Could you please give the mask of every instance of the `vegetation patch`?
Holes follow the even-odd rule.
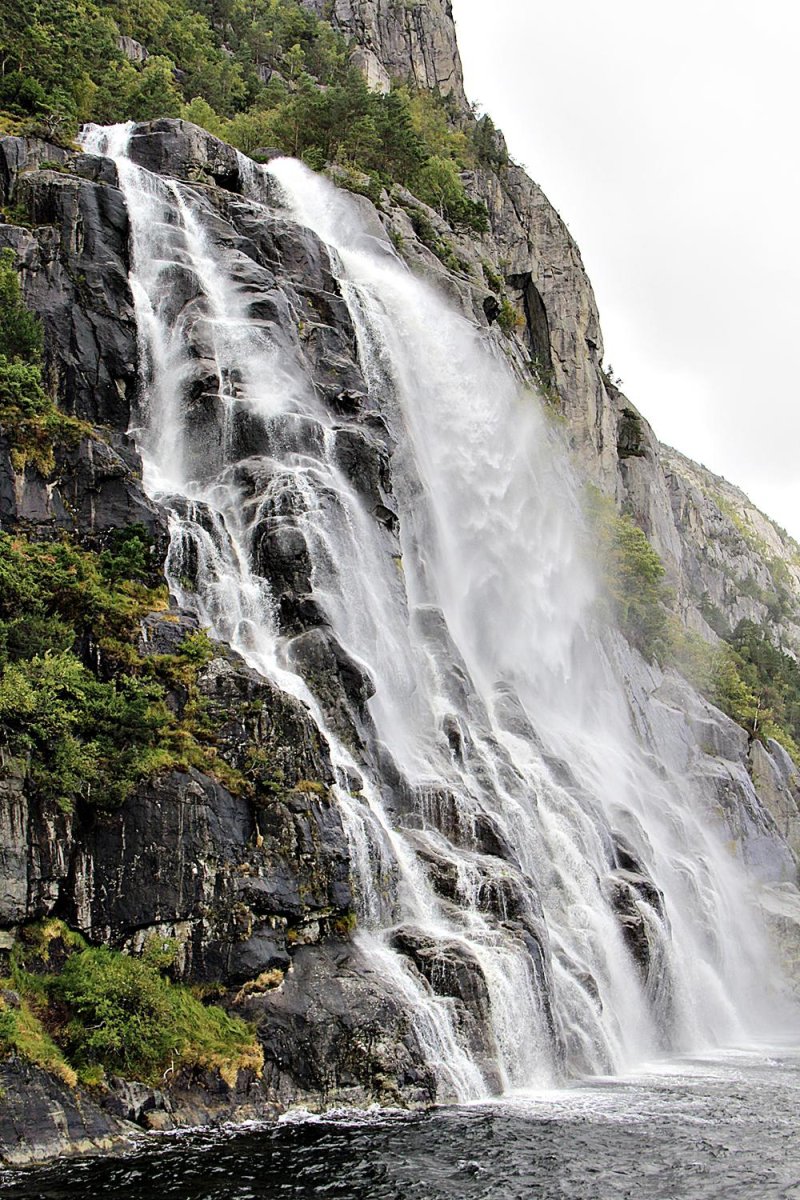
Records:
[[[458,271],[463,267],[457,257],[452,243],[446,238],[439,234],[422,208],[414,204],[409,203],[404,206],[417,237],[449,270]]]
[[[29,783],[36,794],[69,810],[78,798],[102,807],[120,805],[138,782],[166,769],[196,767],[210,773],[235,790],[245,787],[245,780],[216,754],[214,731],[197,687],[198,672],[213,654],[213,647],[203,632],[187,637],[174,654],[143,656],[137,647],[142,616],[167,607],[166,588],[144,582],[152,574],[151,549],[145,529],[136,526],[118,532],[101,555],[76,547],[67,539],[43,544],[0,532],[0,741],[5,757],[25,764]]]
[[[642,531],[628,515],[618,513],[612,501],[591,485],[587,488],[586,513],[592,533],[599,576],[604,587],[604,598],[608,611],[628,640],[649,660],[665,661],[671,650],[667,605],[671,597],[665,583],[665,570],[660,558]]]
[[[497,323],[506,335],[509,336],[525,324],[524,319],[519,313],[507,296],[504,295],[501,301],[500,308],[500,312],[497,318]]]
[[[370,176],[376,189],[393,181],[408,187],[450,222],[481,232],[489,228],[485,204],[467,197],[460,173],[482,164],[498,168],[507,162],[502,142],[488,117],[459,119],[447,100],[398,84],[387,95],[371,92],[359,71],[350,64],[350,44],[325,20],[296,0],[256,0],[252,3],[209,3],[205,0],[151,0],[128,5],[117,0],[39,0],[34,4],[0,8],[0,38],[4,53],[4,73],[0,82],[0,125],[16,133],[37,133],[68,144],[84,121],[104,123],[182,116],[250,154],[269,147],[300,158],[316,170],[335,163]],[[121,37],[140,43],[132,61],[123,51]]]
[[[708,699],[740,725],[753,739],[778,741],[800,767],[800,666],[795,659],[775,646],[767,630],[751,621],[741,621],[732,635],[717,621],[717,632],[725,639],[714,645],[684,627],[672,610],[673,597],[664,580],[665,570],[658,555],[629,516],[617,513],[614,503],[591,486],[587,490],[586,513],[594,538],[596,560],[603,589],[607,615],[614,620],[628,640],[649,660],[675,667]]]
[[[11,977],[6,983],[6,997],[15,996],[15,1004],[0,998],[0,1054],[17,1053],[60,1076],[67,1083],[101,1084],[106,1075],[118,1073],[155,1085],[182,1069],[203,1068],[217,1071],[231,1087],[241,1069],[262,1070],[264,1057],[251,1026],[216,1006],[203,1004],[190,988],[173,983],[165,973],[173,958],[157,942],[139,959],[104,947],[94,948],[60,922],[50,920],[24,929],[12,953]]]

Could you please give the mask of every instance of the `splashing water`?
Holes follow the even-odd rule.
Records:
[[[201,190],[150,174],[127,157],[132,125],[87,131],[85,148],[114,158],[131,219],[132,277],[145,385],[136,436],[149,489],[170,511],[172,541],[166,570],[175,596],[265,675],[306,704],[330,743],[360,909],[361,945],[410,1019],[444,1097],[472,1100],[493,1090],[551,1085],[567,1071],[609,1073],[666,1050],[689,1049],[752,1037],[769,1016],[775,974],[741,869],[724,848],[694,788],[671,767],[670,725],[657,728],[647,747],[635,736],[620,673],[621,642],[599,638],[591,623],[592,579],[582,559],[577,492],[562,450],[533,396],[518,384],[497,346],[407,270],[386,242],[369,234],[354,201],[292,159],[261,169],[241,160],[251,221],[294,221],[323,242],[353,326],[374,425],[391,444],[391,511],[384,519],[341,467],[342,419],[316,392],[292,331],[259,318],[254,263],[219,233],[220,219]],[[345,654],[375,689],[355,734],[337,724],[307,679],[268,582],[256,571],[259,523],[274,513],[288,513],[310,559],[312,598]],[[479,997],[474,1013],[482,1028],[480,1054],[464,1035],[452,996],[452,963],[466,967]],[[260,453],[244,460],[238,431],[243,417],[260,431]],[[189,559],[198,591],[187,591],[182,578]],[[411,964],[428,954],[426,978]]]

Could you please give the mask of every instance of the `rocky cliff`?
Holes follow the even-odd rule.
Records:
[[[473,238],[458,243],[460,257],[473,268],[469,274],[481,284],[481,260],[490,257],[525,323],[520,337],[537,373],[557,390],[559,407],[567,421],[570,442],[581,471],[632,513],[664,560],[677,593],[685,622],[709,634],[702,610],[704,600],[718,610],[728,629],[744,618],[766,623],[777,593],[784,603],[775,632],[790,646],[799,647],[800,588],[797,544],[762,514],[739,491],[661,444],[646,419],[603,370],[603,341],[594,294],[573,238],[539,186],[518,167],[506,161],[500,170],[478,170],[468,182],[474,194],[488,203],[492,231],[476,255]],[[400,5],[390,0],[355,5],[337,0],[331,17],[340,28],[370,50],[389,75],[451,96],[465,120],[469,119],[451,4],[436,2]],[[502,135],[496,135],[501,159],[506,159]]]
[[[69,810],[35,794],[22,761],[6,763],[0,786],[0,949],[7,963],[30,925],[54,917],[93,943],[139,955],[150,939],[175,943],[172,978],[212,993],[256,1028],[264,1069],[180,1071],[163,1091],[113,1079],[89,1096],[13,1058],[2,1065],[9,1102],[0,1112],[0,1134],[10,1161],[109,1143],[139,1126],[158,1128],[220,1117],[268,1114],[290,1103],[425,1103],[436,1096],[436,1080],[405,1010],[353,935],[352,853],[335,798],[330,749],[306,708],[260,676],[222,644],[197,671],[196,689],[222,769],[176,768],[142,781],[120,806],[99,810],[81,797]],[[498,167],[477,169],[465,180],[470,194],[486,202],[491,228],[482,238],[457,230],[403,189],[357,202],[374,238],[396,248],[474,322],[495,354],[508,357],[521,378],[541,387],[564,426],[579,471],[633,513],[664,561],[685,622],[711,641],[745,617],[777,629],[787,648],[798,644],[800,581],[796,547],[736,490],[658,443],[646,422],[606,375],[597,309],[576,245],[537,185],[505,159],[498,136]],[[128,431],[141,397],[142,363],[130,286],[130,219],[113,162],[28,139],[0,141],[0,202],[19,219],[0,226],[0,245],[15,251],[26,300],[44,322],[46,378],[62,409],[87,423],[79,441],[58,446],[51,474],[0,458],[0,518],[3,530],[38,543],[66,535],[88,553],[103,553],[119,529],[145,528],[158,564],[167,554],[167,514],[143,490],[140,458]],[[261,320],[301,356],[317,393],[334,414],[337,462],[383,529],[388,552],[400,560],[392,485],[394,442],[386,419],[370,400],[354,329],[323,243],[274,212],[268,221],[250,204],[248,166],[230,147],[184,121],[159,121],[136,127],[130,157],[151,172],[187,182],[213,217],[214,243]],[[618,638],[614,650],[641,741],[695,787],[706,819],[719,826],[768,895],[767,907],[788,959],[796,960],[799,793],[794,765],[780,745],[755,740],[694,691],[675,671],[650,664]],[[333,732],[368,761],[370,680],[337,644],[315,606],[308,547],[293,524],[290,501],[282,494],[261,514],[256,567],[277,599],[277,621]],[[449,95],[469,121],[449,3],[335,2],[332,19],[362,47],[368,78],[408,78]],[[485,862],[503,862],[503,895],[486,887],[482,907],[541,955],[542,932],[520,899],[533,886],[490,820],[464,831],[445,796],[425,819]],[[397,936],[401,951],[434,991],[449,998],[478,1059],[492,1057],[482,1024],[487,998],[480,970],[459,945],[432,946],[411,931]],[[140,615],[135,652],[141,658],[175,652],[196,630],[191,561],[186,560],[180,602]],[[650,950],[635,898],[649,885],[640,864],[620,851],[611,867],[620,922],[646,973]],[[212,444],[215,414],[202,319],[186,325],[197,367],[192,391],[198,446]],[[243,421],[233,432],[243,464],[236,482],[246,497],[258,495],[259,431]],[[447,862],[428,851],[427,862],[440,894],[452,901],[458,887]],[[510,302],[516,318],[501,331],[485,304],[491,289]],[[400,811],[409,799],[389,774],[385,787]],[[411,830],[423,815],[409,811],[403,817]],[[175,708],[187,705],[177,689],[168,699]],[[185,310],[197,299],[186,282]]]

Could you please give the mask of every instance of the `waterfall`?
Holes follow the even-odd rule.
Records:
[[[358,445],[391,445],[390,480],[356,486],[344,465],[352,425],[312,386],[294,325],[264,319],[262,305],[278,303],[228,234],[203,189],[151,174],[127,157],[132,125],[86,132],[85,149],[114,158],[131,220],[131,275],[143,367],[143,399],[132,430],[144,462],[146,488],[170,513],[169,583],[176,598],[256,668],[306,705],[330,743],[337,782],[334,791],[350,846],[362,946],[407,1014],[445,1098],[469,1101],[497,1090],[551,1085],[570,1073],[610,1073],[664,1052],[701,1048],[755,1036],[769,1018],[772,966],[744,873],[707,817],[704,801],[662,750],[676,734],[665,724],[647,742],[633,724],[621,676],[625,645],[596,629],[576,481],[536,396],[517,381],[499,346],[408,270],[388,243],[366,225],[357,202],[292,159],[262,169],[242,160],[247,196],[234,198],[254,230],[289,223],[316,234],[353,328],[369,417],[358,429]],[[308,558],[308,617],[294,629],[259,562],[264,523]],[[334,656],[362,695],[352,709],[327,697],[310,650]],[[472,1025],[466,1031],[454,998],[466,978]]]

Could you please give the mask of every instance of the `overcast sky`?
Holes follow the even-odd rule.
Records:
[[[660,438],[743,488],[757,504],[800,540],[800,412],[797,360],[800,343],[800,4],[795,0],[676,0],[660,5],[628,0],[452,0],[468,92],[505,132],[511,153],[540,184],[575,236],[598,298],[607,360]]]

